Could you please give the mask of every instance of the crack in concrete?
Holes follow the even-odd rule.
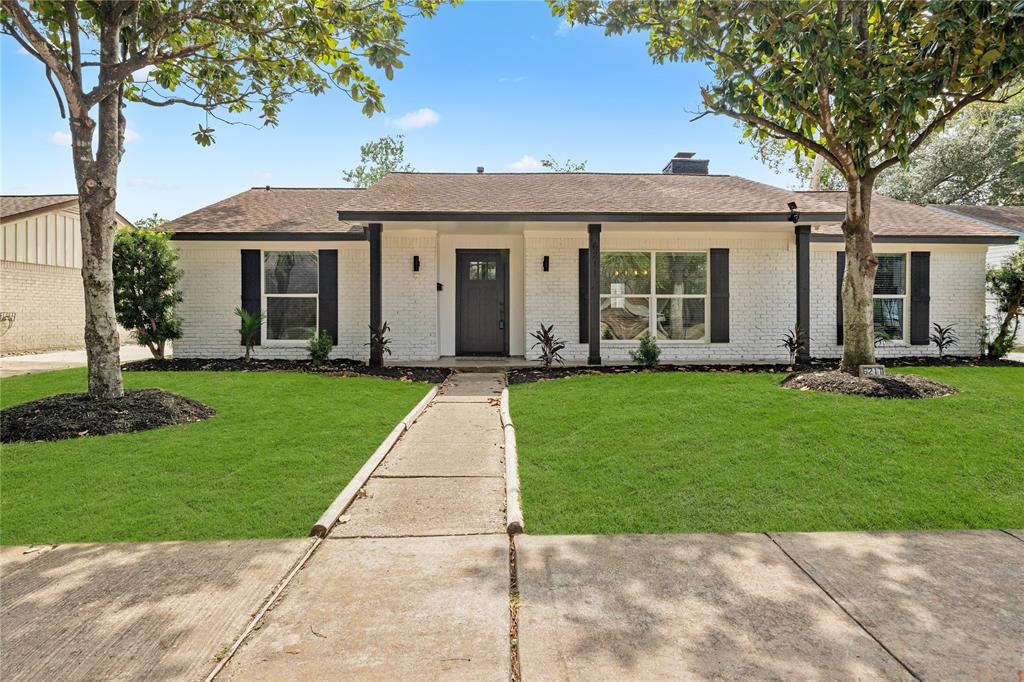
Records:
[[[918,674],[905,662],[900,658],[848,609],[792,555],[777,540],[771,532],[763,534],[816,586],[848,617],[864,632],[873,640],[914,679],[919,681],[923,678]]]

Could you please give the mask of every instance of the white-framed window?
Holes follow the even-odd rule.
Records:
[[[318,328],[318,296],[319,292],[318,269],[318,254],[314,251],[263,251],[263,309],[265,313],[265,338],[269,341],[306,341],[314,335]]]
[[[658,340],[673,341],[704,341],[706,337],[708,307],[707,302],[708,280],[707,253],[688,251],[602,252],[601,257],[600,307],[601,313],[601,338],[605,340],[637,340],[647,331]]]
[[[907,254],[877,254],[879,264],[876,273],[874,286],[873,319],[876,335],[888,341],[903,341],[905,337],[907,302],[908,263]]]

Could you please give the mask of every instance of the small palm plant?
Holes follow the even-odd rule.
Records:
[[[789,353],[789,361],[790,367],[794,365],[798,354],[802,350],[806,350],[809,337],[805,330],[798,326],[790,330],[787,330],[783,337],[781,346],[787,349]]]
[[[553,324],[545,327],[542,323],[539,330],[531,333],[530,336],[537,341],[530,349],[540,348],[540,354],[538,361],[542,363],[545,369],[549,369],[555,361],[564,366],[564,360],[559,352],[566,347],[563,341],[552,334]]]
[[[261,312],[251,313],[240,307],[235,307],[234,314],[240,318],[241,325],[239,331],[241,337],[241,341],[245,348],[244,360],[248,362],[251,358],[252,349],[255,344],[256,335],[260,330],[265,320],[265,315]]]
[[[389,323],[385,320],[379,329],[375,329],[372,325],[369,326],[370,332],[370,342],[364,345],[369,346],[371,350],[371,358],[375,350],[379,350],[381,359],[385,355],[391,356],[392,352],[390,348],[391,340],[388,335],[390,331]]]
[[[932,324],[933,331],[929,337],[930,341],[938,347],[940,360],[943,357],[946,349],[959,344],[959,339],[955,329],[955,324],[951,324],[943,326],[936,322]]]

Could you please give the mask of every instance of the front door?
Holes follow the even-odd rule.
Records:
[[[508,250],[468,250],[458,249],[456,255],[456,355],[498,355],[503,356],[508,354],[508,323],[507,319],[508,281]]]

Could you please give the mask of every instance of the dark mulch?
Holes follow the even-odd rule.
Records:
[[[949,386],[921,376],[910,374],[896,374],[881,378],[863,378],[837,370],[798,372],[789,376],[781,384],[781,388],[816,391],[860,396],[895,399],[915,399],[940,397],[955,394],[957,390]]]
[[[507,371],[507,380],[510,385],[532,383],[540,380],[564,378],[584,375],[633,373],[645,370],[635,365],[603,365],[599,366],[556,367],[545,370],[541,367],[518,368]],[[961,357],[929,358],[907,357],[905,358],[887,358],[881,361],[887,367],[968,366],[988,366],[1024,368],[1024,364],[1004,359]],[[717,364],[711,365],[689,364],[661,365],[649,371],[662,372],[693,372],[790,373],[795,368],[784,364]],[[808,364],[795,367],[799,371],[822,370],[833,370],[839,367],[839,359],[813,360]]]
[[[308,360],[252,359],[247,362],[242,358],[206,359],[177,359],[172,358],[164,360],[149,359],[121,365],[123,370],[130,371],[288,371],[322,374],[336,376],[368,376],[440,384],[452,373],[449,368],[389,366],[381,367],[370,367],[359,361],[343,359],[331,360],[318,364]]]
[[[0,411],[0,442],[7,443],[26,441],[55,441],[85,436],[142,431],[167,426],[205,420],[214,415],[216,410],[194,400],[158,389],[126,390],[124,397],[117,399],[94,399],[85,394],[67,393],[13,406]]]

